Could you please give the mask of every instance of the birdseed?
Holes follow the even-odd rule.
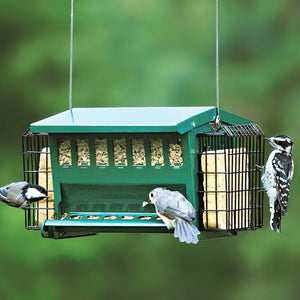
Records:
[[[163,148],[163,144],[162,139],[151,139],[150,143],[151,159],[151,164],[152,166],[159,165],[164,165]]]
[[[88,139],[78,139],[76,140],[77,150],[77,161],[78,165],[90,165],[90,159],[89,146]]]
[[[133,165],[146,165],[145,153],[144,140],[142,139],[133,139],[132,142],[132,159]]]
[[[95,139],[95,151],[96,161],[96,165],[100,166],[101,165],[109,165],[109,161],[107,143],[107,139]]]
[[[64,139],[59,139],[58,143],[59,147],[59,164],[62,165],[67,164],[72,165],[71,150],[71,144],[70,140]]]
[[[182,150],[180,143],[179,142],[177,143],[169,143],[169,157],[170,165],[172,166],[179,165],[183,165]]]
[[[126,146],[125,138],[120,138],[122,139],[116,139],[113,141],[114,157],[114,164],[117,165],[127,165]]]

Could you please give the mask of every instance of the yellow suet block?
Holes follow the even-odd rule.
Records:
[[[47,219],[54,219],[54,200],[53,187],[51,167],[50,153],[49,148],[43,148],[40,156],[39,167],[38,184],[48,190],[51,190],[51,192],[48,192],[49,199],[44,199],[38,202],[38,208],[37,212],[36,219],[38,222],[38,226],[41,226],[42,222]],[[47,211],[48,211],[48,217],[47,215]],[[51,208],[47,210],[48,209],[45,208]]]
[[[248,157],[246,148],[238,148],[234,149],[228,149],[212,151],[206,151],[202,153],[201,161],[201,165],[203,173],[204,199],[203,197],[204,204],[203,223],[205,228],[227,230],[248,227],[250,222],[249,215],[249,193],[248,191],[249,183]]]

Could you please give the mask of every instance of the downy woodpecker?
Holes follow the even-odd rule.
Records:
[[[264,188],[266,191],[269,198],[270,212],[271,213],[270,220],[270,226],[272,230],[279,232],[281,231],[281,219],[287,212],[287,201],[288,203],[290,185],[294,171],[294,164],[292,156],[293,140],[289,136],[283,135],[277,135],[270,138],[264,138],[276,149],[271,152],[264,168],[263,169],[263,174],[261,178]]]

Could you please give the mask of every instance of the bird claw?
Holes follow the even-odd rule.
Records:
[[[262,171],[260,172],[264,171],[264,166],[262,166],[255,164],[256,168],[260,171]]]

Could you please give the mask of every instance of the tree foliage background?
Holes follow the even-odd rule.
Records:
[[[293,137],[295,144],[294,154],[296,169],[290,195],[289,215],[284,218],[282,233],[278,234],[270,231],[266,196],[265,201],[265,226],[261,230],[243,233],[235,238],[201,241],[195,246],[182,244],[170,234],[102,234],[92,237],[56,241],[42,239],[39,233],[24,230],[24,212],[1,204],[0,217],[0,299],[7,299],[134,299],[193,299],[299,299],[300,251],[299,218],[300,202],[297,196],[300,192],[298,167],[299,160],[300,100],[300,2],[296,0],[249,0],[245,1],[228,0],[220,2],[220,65],[221,107],[227,110],[253,120],[262,127],[266,135],[287,134]],[[215,2],[206,0],[122,0],[98,1],[75,1],[73,107],[102,106],[170,106],[215,105]],[[67,109],[68,99],[70,1],[0,0],[0,58],[1,144],[0,148],[1,162],[0,185],[23,179],[22,168],[21,136],[31,123]],[[267,145],[267,154],[272,149]]]

